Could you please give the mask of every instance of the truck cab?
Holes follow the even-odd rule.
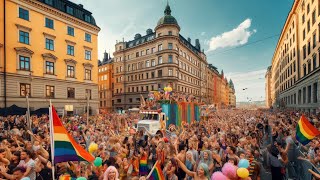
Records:
[[[144,110],[145,111],[140,111],[140,114],[142,118],[138,121],[137,125],[137,129],[138,131],[143,130],[153,135],[159,130],[161,130],[161,123],[164,123],[164,128],[166,127],[165,125],[166,119],[167,121],[165,113],[160,113],[156,111]]]

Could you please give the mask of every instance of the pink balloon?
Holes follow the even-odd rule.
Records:
[[[218,171],[214,173],[213,173],[211,177],[211,180],[227,180],[227,178],[222,172]]]
[[[222,171],[222,173],[227,177],[230,179],[237,179],[237,167],[235,166],[231,163],[227,163],[223,166]]]

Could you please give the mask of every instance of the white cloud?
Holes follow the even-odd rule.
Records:
[[[233,47],[246,44],[251,35],[257,32],[257,30],[253,29],[255,30],[250,31],[251,23],[251,18],[250,20],[249,18],[245,20],[237,27],[230,31],[222,33],[222,34],[215,37],[212,37],[209,43],[209,50],[207,51],[212,51],[217,49],[220,48]]]
[[[236,92],[237,102],[249,101],[248,100],[248,99],[252,99],[252,101],[260,101],[265,99],[265,75],[266,71],[267,70],[264,69],[260,70],[252,71],[248,72],[244,72],[226,73],[225,75],[229,81],[231,77],[234,84]],[[248,89],[244,90],[242,90],[246,88]]]

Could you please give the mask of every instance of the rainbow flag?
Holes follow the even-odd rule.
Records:
[[[150,177],[150,180],[165,180],[164,174],[163,174],[160,163],[159,162],[158,160],[154,166],[154,168]]]
[[[53,159],[54,164],[62,162],[73,161],[84,161],[93,162],[94,160],[94,156],[93,156],[81,147],[71,136],[64,127],[57,114],[53,106],[52,106],[50,107],[49,108],[50,128],[51,146],[51,151]]]
[[[302,115],[300,119],[296,128],[296,138],[300,143],[304,145],[308,144],[311,140],[320,134],[320,133],[317,128],[316,128],[308,121],[304,115]]]
[[[148,168],[147,159],[147,155],[143,155],[140,160],[139,168],[139,172],[140,176],[148,175]]]

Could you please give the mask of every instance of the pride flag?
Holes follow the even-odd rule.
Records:
[[[150,180],[165,180],[164,175],[162,171],[161,166],[158,160],[154,166],[154,168],[150,177]]]
[[[296,138],[300,143],[304,145],[308,144],[311,140],[320,134],[320,133],[317,128],[316,128],[308,121],[304,115],[302,115],[300,119],[296,128]]]
[[[80,146],[71,136],[64,127],[57,114],[53,106],[52,105],[49,109],[50,126],[51,148],[53,160],[54,164],[62,162],[73,161],[85,161],[92,162],[94,161],[94,157]]]
[[[147,159],[147,155],[142,155],[142,156],[140,160],[139,169],[139,173],[141,176],[148,175],[148,168]]]

